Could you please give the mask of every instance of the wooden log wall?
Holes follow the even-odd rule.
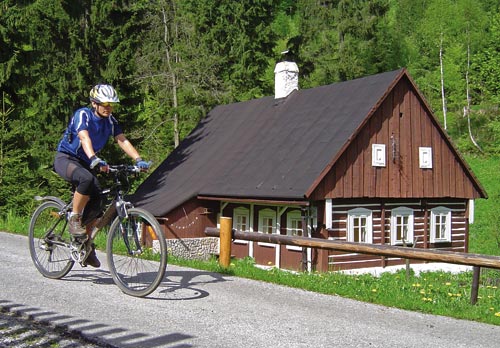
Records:
[[[391,210],[400,207],[412,208],[414,216],[414,243],[410,242],[411,247],[422,249],[435,248],[458,252],[467,252],[468,231],[467,226],[467,207],[465,201],[455,200],[444,201],[436,200],[425,202],[419,200],[383,201],[369,201],[354,203],[334,204],[332,215],[332,228],[328,230],[328,240],[347,241],[348,227],[348,211],[357,208],[369,209],[372,213],[373,244],[382,245],[393,245],[391,238]],[[367,255],[334,251],[328,251],[328,269],[333,270],[385,266],[405,263],[403,259],[395,258],[386,258],[374,255]],[[444,207],[451,209],[451,243],[430,243],[431,208]]]

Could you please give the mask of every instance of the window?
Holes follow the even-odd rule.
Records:
[[[304,236],[303,222],[300,210],[293,210],[287,213],[287,225],[286,230],[288,236]],[[302,251],[302,247],[298,246],[287,245],[285,248],[289,250]]]
[[[381,167],[385,167],[386,165],[386,153],[385,155],[386,149],[385,144],[372,144],[372,166]]]
[[[259,221],[258,232],[263,233],[271,234],[276,233],[276,211],[269,209],[264,209],[259,211]],[[258,246],[272,247],[276,247],[276,244],[264,242],[258,242]]]
[[[419,147],[419,162],[420,168],[425,169],[431,169],[432,167],[432,148],[430,147]]]
[[[294,211],[290,211],[287,215],[287,235],[292,236],[303,236],[303,229],[301,212],[298,210],[292,210]]]
[[[251,226],[250,228],[249,210],[248,208],[240,207],[234,209],[233,214],[233,229],[240,231],[250,231]],[[236,239],[234,242],[236,244],[248,244],[249,242],[245,240]]]
[[[438,207],[431,210],[431,243],[447,242],[451,242],[451,210],[445,207]]]
[[[348,233],[347,240],[350,242],[368,243],[372,243],[373,240],[372,235],[372,212],[367,209],[358,208],[348,211]]]
[[[264,209],[259,212],[259,232],[264,233],[273,234],[271,233],[276,233],[276,212],[270,209]]]
[[[414,242],[414,231],[413,233],[414,217],[413,210],[409,208],[404,207],[400,207],[392,210],[391,215],[391,241],[392,245],[413,244]]]
[[[233,214],[233,229],[240,231],[249,231],[249,209],[241,207],[234,209]]]

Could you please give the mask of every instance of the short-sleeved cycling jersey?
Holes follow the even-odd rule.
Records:
[[[88,164],[90,164],[90,160],[85,153],[81,144],[78,133],[83,130],[87,130],[93,146],[94,152],[97,153],[105,146],[110,136],[115,137],[123,132],[116,119],[111,115],[108,117],[98,117],[91,108],[86,107],[77,110],[74,114],[62,138],[57,147],[57,151],[66,153],[76,157]]]

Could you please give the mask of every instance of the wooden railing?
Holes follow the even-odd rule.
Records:
[[[229,267],[231,251],[231,240],[235,239],[295,246],[367,254],[394,257],[399,257],[405,259],[411,259],[473,266],[473,278],[471,290],[471,304],[476,304],[478,297],[479,279],[481,266],[500,270],[500,257],[488,255],[475,254],[432,249],[423,249],[349,242],[314,238],[289,236],[285,235],[250,232],[243,232],[232,229],[232,218],[221,218],[221,229],[206,227],[205,232],[206,236],[220,237],[220,254],[219,261],[222,267]]]

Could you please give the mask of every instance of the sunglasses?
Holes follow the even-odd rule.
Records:
[[[113,106],[114,104],[115,103],[107,102],[103,102],[105,103],[101,103],[97,104],[105,107]]]

